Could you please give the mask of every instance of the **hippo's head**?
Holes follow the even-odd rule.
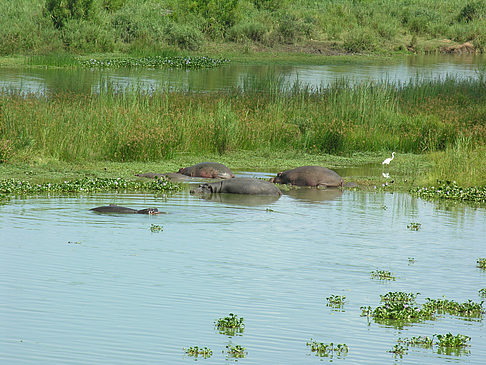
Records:
[[[276,177],[274,177],[268,180],[271,182],[274,183],[282,183],[282,172],[279,172]]]
[[[157,208],[145,208],[147,209],[142,209],[137,211],[138,214],[148,214],[153,215],[158,214],[160,213]]]
[[[190,190],[190,194],[209,194],[213,193],[213,190],[211,185],[207,183],[203,184],[200,184],[197,188]]]

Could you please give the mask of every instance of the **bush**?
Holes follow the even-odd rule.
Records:
[[[458,22],[464,22],[468,23],[475,20],[485,18],[486,16],[486,4],[482,1],[478,1],[469,3],[464,6],[457,17]]]
[[[93,0],[46,0],[45,7],[45,11],[51,18],[56,28],[60,29],[66,24],[68,20],[73,19],[88,19],[92,16],[93,10]]]
[[[251,40],[257,42],[262,42],[266,31],[266,27],[262,23],[256,22],[250,22],[252,21],[244,23],[235,25],[228,32],[228,38],[232,41],[238,42],[247,40]]]
[[[200,48],[204,43],[204,39],[203,35],[200,30],[190,25],[182,25],[175,23],[169,23],[166,28],[166,32],[167,42],[171,45],[175,45],[182,49],[192,50],[196,50]]]
[[[369,51],[373,51],[377,49],[375,41],[376,41],[374,34],[368,30],[356,29],[346,34],[344,38],[343,46],[346,51],[353,53],[357,53]]]
[[[113,34],[110,31],[85,20],[72,20],[66,23],[62,31],[62,38],[66,48],[70,51],[75,52],[96,52],[94,51],[110,52],[114,50]]]

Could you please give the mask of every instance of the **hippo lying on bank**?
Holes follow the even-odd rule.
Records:
[[[126,207],[123,207],[112,204],[111,204],[107,206],[103,206],[90,209],[92,211],[99,213],[106,213],[129,214],[148,214],[152,215],[160,213],[157,208],[149,208],[138,210]]]
[[[220,182],[202,184],[197,188],[190,191],[191,194],[202,194],[223,193],[240,194],[263,195],[281,196],[282,192],[275,185],[267,181],[251,178],[233,178],[233,179],[218,181]]]
[[[203,162],[195,165],[179,169],[178,173],[189,176],[195,177],[212,178],[216,178],[227,179],[234,178],[234,175],[229,168],[222,164],[214,162]]]
[[[276,177],[270,179],[270,182],[282,184],[290,184],[298,186],[325,187],[337,187],[343,185],[343,179],[335,172],[327,168],[319,166],[302,166],[293,169],[278,173]]]

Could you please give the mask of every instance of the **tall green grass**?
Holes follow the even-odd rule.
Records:
[[[159,91],[147,92],[142,90],[120,93],[107,87],[100,95],[60,94],[42,97],[7,93],[0,95],[0,160],[30,160],[41,157],[70,161],[97,160],[124,161],[153,161],[171,158],[176,152],[207,153],[246,150],[291,150],[309,153],[328,153],[344,155],[362,151],[370,152],[395,151],[401,153],[418,153],[442,151],[452,151],[467,142],[468,148],[475,150],[486,143],[486,80],[457,80],[449,78],[444,80],[413,82],[398,87],[387,83],[365,83],[355,86],[340,80],[330,87],[315,90],[294,85],[284,85],[281,81],[268,79],[267,83],[246,81],[245,90],[235,89],[228,93],[207,94]]]

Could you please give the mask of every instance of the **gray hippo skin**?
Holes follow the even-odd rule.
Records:
[[[118,206],[116,205],[111,204],[108,206],[103,206],[90,209],[92,211],[99,213],[106,213],[129,214],[149,214],[151,215],[160,213],[157,208],[149,208],[138,210],[130,208]]]
[[[234,175],[229,168],[222,164],[214,162],[203,162],[195,165],[179,169],[178,173],[194,177],[212,178],[216,178],[227,179],[234,178]]]
[[[270,182],[282,184],[290,184],[298,186],[325,187],[338,187],[343,185],[343,179],[335,172],[322,166],[301,166],[293,169],[278,173],[276,177],[270,179]]]
[[[267,181],[251,178],[232,178],[234,179],[224,180],[218,182],[201,184],[198,188],[191,190],[191,194],[208,194],[221,193],[240,194],[263,195],[279,196],[283,193],[274,185]]]

